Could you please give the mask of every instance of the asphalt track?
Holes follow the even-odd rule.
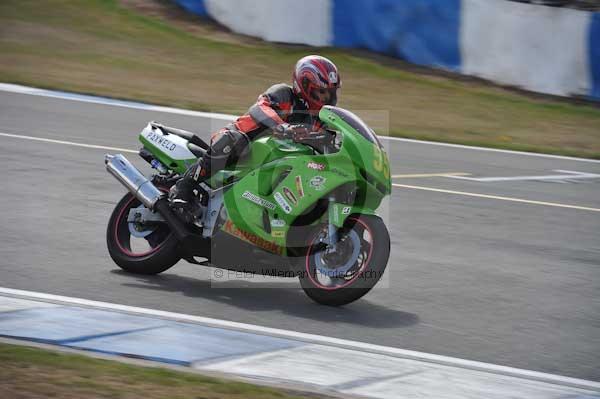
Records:
[[[180,263],[159,277],[141,277],[121,273],[108,256],[104,240],[106,223],[114,205],[123,194],[123,188],[104,171],[103,155],[107,150],[12,137],[7,134],[137,150],[137,134],[149,119],[208,134],[224,123],[219,120],[2,92],[0,96],[0,159],[2,164],[0,207],[0,286],[184,313],[372,343],[599,381],[600,371],[600,178],[491,181],[462,180],[444,176],[421,176],[433,174],[462,173],[468,178],[564,175],[556,169],[600,175],[600,163],[468,149],[402,141],[386,141],[397,185],[384,212],[392,239],[392,251],[386,279],[364,299],[339,310],[312,304],[294,280],[275,281],[225,274],[219,278],[212,269]],[[126,155],[140,167],[145,167],[135,154]]]

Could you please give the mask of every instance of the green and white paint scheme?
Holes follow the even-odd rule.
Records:
[[[181,174],[198,159],[189,149],[188,146],[189,142],[185,139],[173,134],[164,135],[161,130],[152,128],[151,124],[148,124],[139,135],[139,139],[145,148],[153,154],[155,158],[168,168]]]
[[[228,219],[222,229],[231,229],[232,223],[236,228],[236,232],[242,231],[245,238],[252,237],[261,242],[267,242],[283,249],[285,255],[286,237],[295,220],[310,211],[320,199],[336,198],[336,202],[330,203],[327,212],[311,224],[332,222],[339,228],[350,215],[363,214],[374,214],[385,196],[391,193],[390,168],[388,158],[375,134],[362,120],[352,113],[341,108],[326,106],[319,112],[319,117],[328,129],[336,131],[341,144],[335,152],[324,154],[316,153],[310,146],[267,136],[252,141],[250,152],[235,164],[216,174],[208,183],[213,188],[223,187],[223,197]],[[187,140],[171,134],[165,135],[147,125],[139,137],[145,148],[169,169],[181,174],[197,159],[188,148]],[[343,194],[351,191],[357,193],[351,203],[345,203]],[[265,228],[265,224],[273,228]]]

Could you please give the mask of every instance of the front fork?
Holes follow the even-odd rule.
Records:
[[[332,252],[336,252],[338,239],[337,234],[337,228],[334,222],[334,218],[338,215],[335,208],[336,199],[333,195],[329,197],[328,214],[328,245],[327,252],[331,253]]]
[[[326,252],[329,253],[335,253],[337,250],[337,241],[338,243],[337,234],[337,228],[334,222],[334,218],[338,216],[335,207],[336,199],[334,194],[329,196],[328,215],[328,238],[327,242],[328,246]],[[323,154],[327,154],[329,153],[327,145],[323,149]]]

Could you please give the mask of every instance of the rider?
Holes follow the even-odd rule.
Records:
[[[170,199],[175,206],[185,207],[193,199],[195,187],[241,156],[248,147],[249,143],[268,130],[278,137],[285,138],[293,138],[321,129],[321,124],[318,118],[318,112],[325,105],[335,105],[337,101],[337,90],[342,86],[337,67],[327,58],[315,55],[311,55],[302,58],[297,62],[293,74],[293,87],[283,83],[274,85],[258,97],[257,102],[243,115],[233,122],[212,135],[210,148],[204,156],[191,166],[171,190]]]

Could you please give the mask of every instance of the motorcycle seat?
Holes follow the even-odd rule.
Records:
[[[206,155],[206,150],[202,148],[201,147],[191,143],[188,143],[188,148],[195,156],[199,158],[204,157],[205,153]]]
[[[170,127],[159,124],[154,122],[150,122],[152,126],[158,128],[167,134],[173,134],[188,140],[191,144],[201,148],[208,151],[209,146],[206,142],[194,133],[180,129]]]

